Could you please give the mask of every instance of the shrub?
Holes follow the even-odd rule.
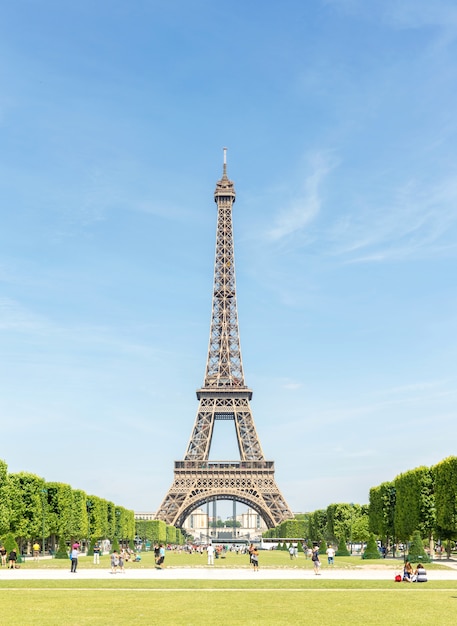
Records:
[[[337,550],[335,554],[335,556],[350,556],[350,552],[347,548],[346,542],[344,538],[341,538],[339,541]]]
[[[431,560],[427,554],[424,549],[423,542],[419,531],[415,531],[413,534],[411,543],[409,548],[408,559],[411,562],[429,562]]]
[[[93,556],[94,551],[94,547],[96,543],[98,543],[96,539],[91,539],[90,542],[87,554],[89,556]]]
[[[371,533],[369,538],[367,544],[366,548],[362,555],[362,559],[378,559],[382,558],[379,552],[378,546],[375,537],[373,533]]]
[[[69,554],[65,540],[61,537],[59,539],[58,549],[55,554],[55,558],[58,559],[67,559],[69,558]]]

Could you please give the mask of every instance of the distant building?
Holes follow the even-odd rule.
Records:
[[[155,519],[155,512],[134,512],[134,519],[137,520],[143,520],[150,521]]]

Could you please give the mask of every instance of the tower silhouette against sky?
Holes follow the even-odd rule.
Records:
[[[174,465],[174,481],[156,513],[156,518],[179,528],[194,509],[215,500],[230,500],[243,503],[256,510],[270,528],[293,516],[274,479],[274,462],[265,460],[254,422],[250,406],[252,391],[245,385],[239,335],[236,295],[232,209],[236,196],[233,182],[227,177],[226,150],[224,147],[223,176],[216,184],[214,196],[218,211],[211,326],[206,371],[203,387],[197,390],[199,405],[194,425],[183,461],[176,461]],[[232,461],[209,461],[209,455],[216,420],[230,420],[234,422],[240,459]]]

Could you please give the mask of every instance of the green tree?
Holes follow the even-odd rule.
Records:
[[[167,544],[176,544],[176,530],[175,526],[167,525],[166,530],[166,540]]]
[[[368,515],[362,515],[357,516],[353,522],[352,529],[352,533],[353,541],[359,543],[364,543],[368,541],[370,535],[369,528],[369,520]]]
[[[292,520],[287,520],[281,523],[277,528],[278,534],[276,536],[286,538],[305,538],[307,534],[307,525],[305,520],[290,519]]]
[[[337,504],[332,504],[327,507],[327,528],[326,535],[328,539],[336,543],[338,538],[345,537],[348,542],[353,538],[353,527],[357,519],[363,515],[361,505],[357,504],[339,503]]]
[[[64,537],[59,537],[58,542],[58,547],[54,557],[57,559],[68,559],[69,557],[68,548]]]
[[[52,482],[45,485],[45,495],[47,506],[47,524],[48,532],[51,537],[54,548],[60,538],[70,537],[70,530],[73,500],[72,495],[72,489],[69,485],[62,483]]]
[[[107,501],[106,505],[107,507],[107,536],[112,542],[116,537],[116,508],[113,502]]]
[[[433,487],[432,470],[423,466],[399,475],[395,478],[396,502],[394,520],[397,537],[406,543],[410,538],[415,530],[419,530],[424,535],[431,539],[435,523],[435,501]]]
[[[321,539],[326,537],[327,531],[327,512],[324,508],[323,510],[317,510],[310,514],[309,519],[309,540],[312,542],[319,542]]]
[[[436,510],[436,527],[439,537],[448,540],[457,540],[457,457],[452,456],[443,460],[432,468],[434,479],[434,487]]]
[[[2,536],[9,531],[10,526],[11,508],[10,504],[11,500],[9,492],[7,464],[2,460],[0,460],[0,536]]]
[[[99,540],[109,538],[108,511],[108,501],[92,494],[86,497],[86,506],[88,513],[88,522],[90,535],[91,539]]]
[[[7,533],[2,542],[4,547],[8,553],[12,550],[19,551],[19,548],[13,533],[9,532],[10,533]]]
[[[116,535],[123,545],[127,545],[130,541],[134,539],[135,534],[135,530],[134,513],[124,508],[125,507],[116,506],[115,512],[116,518]]]
[[[72,539],[82,540],[88,537],[89,533],[89,527],[87,511],[87,496],[85,492],[81,490],[72,490],[72,512],[69,531]]]
[[[368,509],[369,523],[369,531],[380,537],[388,548],[395,539],[395,530],[394,521],[395,513],[396,491],[395,486],[393,482],[385,482],[378,486],[371,488],[369,494],[369,505]]]
[[[23,472],[9,475],[9,480],[12,509],[11,513],[11,530],[19,543],[19,549],[22,550],[22,542],[32,540],[40,536],[42,532],[43,514],[43,506],[42,491],[45,487],[45,483],[43,479],[33,474]]]
[[[322,539],[319,545],[319,552],[321,555],[325,555],[326,553],[327,548],[327,544],[325,540]]]

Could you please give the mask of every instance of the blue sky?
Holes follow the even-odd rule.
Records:
[[[228,146],[228,173],[237,190],[234,218],[238,308],[245,380],[254,392],[251,406],[266,458],[275,461],[277,483],[294,511],[310,511],[335,502],[367,502],[369,488],[417,466],[433,464],[457,451],[457,262],[457,6],[450,0],[286,0],[282,2],[150,0],[77,2],[17,0],[0,8],[0,165],[1,197],[0,260],[0,454],[12,472],[24,470],[86,490],[134,510],[155,510],[171,485],[174,461],[183,458],[198,406],[195,391],[203,383],[209,334],[216,223],[215,184],[222,172],[222,147]],[[218,422],[211,458],[237,458],[234,432]]]

